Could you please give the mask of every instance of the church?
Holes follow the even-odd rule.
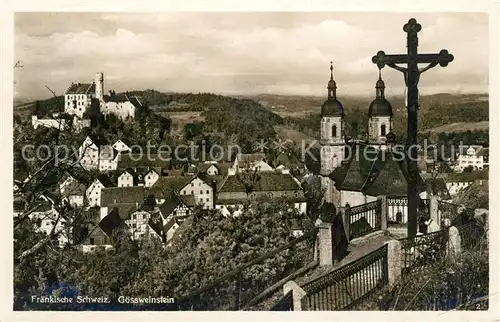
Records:
[[[321,167],[320,174],[322,187],[325,191],[324,201],[335,204],[339,210],[348,204],[352,207],[377,200],[377,196],[385,196],[389,198],[406,198],[408,173],[402,150],[397,151],[394,146],[395,136],[392,131],[393,113],[391,104],[385,97],[385,85],[379,70],[379,77],[375,85],[375,98],[368,107],[368,139],[364,141],[356,139],[348,139],[345,123],[345,111],[344,107],[337,97],[337,85],[333,75],[333,64],[330,68],[331,77],[328,83],[327,99],[321,107],[320,148]],[[419,175],[419,192],[424,190],[423,182]]]

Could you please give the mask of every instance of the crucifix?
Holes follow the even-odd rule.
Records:
[[[397,54],[387,55],[384,51],[380,51],[372,58],[372,62],[381,69],[386,65],[403,73],[405,82],[407,89],[407,110],[408,120],[406,150],[406,159],[409,176],[408,183],[408,237],[413,237],[417,235],[418,221],[418,215],[417,211],[419,207],[418,185],[418,174],[417,159],[418,155],[417,146],[418,118],[419,99],[418,86],[420,75],[426,71],[438,65],[444,67],[453,61],[454,57],[447,50],[443,49],[437,54],[418,54],[418,33],[421,29],[421,25],[412,17],[404,26],[403,29],[407,34],[407,54]],[[419,69],[418,64],[428,64],[427,66]],[[405,68],[396,64],[406,64]]]

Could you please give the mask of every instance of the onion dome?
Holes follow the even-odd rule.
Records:
[[[333,78],[333,64],[331,63],[330,69],[331,73],[331,77],[328,83],[328,97],[322,106],[321,111],[321,117],[329,117],[333,116],[336,117],[340,116],[344,116],[344,110],[343,106],[340,101],[337,100],[336,95],[336,88],[337,88],[335,80]]]
[[[379,69],[379,78],[376,84],[376,97],[370,104],[368,113],[369,117],[376,116],[388,116],[393,117],[392,107],[390,103],[386,100],[384,95],[385,89],[385,84],[381,77],[381,73]]]

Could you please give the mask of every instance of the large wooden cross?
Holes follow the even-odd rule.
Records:
[[[447,50],[443,49],[437,54],[418,54],[418,33],[421,29],[421,25],[412,17],[404,26],[403,29],[407,34],[407,54],[398,54],[388,55],[380,51],[372,58],[372,62],[376,64],[380,70],[386,65],[403,73],[407,90],[407,99],[408,121],[406,148],[406,157],[409,175],[408,186],[408,237],[413,237],[417,234],[419,201],[418,190],[417,146],[418,114],[419,102],[418,85],[420,74],[438,65],[445,67],[455,58]],[[418,64],[428,64],[427,66],[419,69]],[[395,65],[397,64],[406,64],[406,68]]]

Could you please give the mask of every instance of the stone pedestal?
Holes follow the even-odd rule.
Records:
[[[387,197],[385,196],[378,196],[377,198],[381,203],[381,230],[387,230],[388,212]]]
[[[390,289],[397,283],[401,276],[403,266],[402,257],[402,252],[401,243],[396,240],[391,240],[386,242],[388,249],[388,256],[387,260],[388,264],[388,282]]]
[[[302,311],[302,298],[306,296],[306,292],[296,283],[293,281],[289,281],[283,285],[283,294],[286,295],[290,290],[293,291],[293,310],[296,311]]]
[[[449,228],[449,235],[447,249],[447,253],[451,260],[452,259],[459,254],[460,254],[461,250],[461,238],[458,229],[454,226],[453,226]]]
[[[332,223],[322,222],[318,225],[319,232],[318,230],[319,257],[319,266],[329,266],[333,265],[333,248]]]

